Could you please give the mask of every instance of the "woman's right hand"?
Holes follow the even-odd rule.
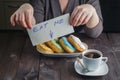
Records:
[[[30,4],[26,3],[24,4],[17,10],[13,13],[10,19],[11,24],[13,25],[11,26],[15,26],[16,22],[19,26],[20,25],[25,28],[31,29],[33,25],[35,25],[36,22],[34,16],[33,17],[34,12],[33,8]]]

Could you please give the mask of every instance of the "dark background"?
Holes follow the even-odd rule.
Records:
[[[104,23],[104,32],[120,32],[120,0],[100,0],[101,8],[104,22],[103,25]]]

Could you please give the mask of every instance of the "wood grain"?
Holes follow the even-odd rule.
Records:
[[[42,55],[38,52],[36,51],[35,47],[33,47],[29,38],[28,35],[24,34],[23,32],[17,31],[10,31],[6,32],[0,32],[0,46],[1,44],[0,53],[0,80],[120,80],[120,71],[119,73],[120,67],[120,44],[119,45],[120,37],[120,33],[102,33],[99,37],[95,39],[88,37],[84,34],[73,34],[80,38],[82,42],[85,42],[88,46],[89,49],[95,49],[100,50],[103,54],[104,56],[108,57],[108,61],[107,63],[109,68],[109,72],[108,74],[104,76],[92,77],[82,76],[76,73],[74,67],[74,63],[76,60],[76,58],[61,58],[55,57],[57,58],[51,57],[47,57]]]

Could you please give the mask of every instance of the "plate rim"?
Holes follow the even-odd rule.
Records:
[[[78,52],[70,54],[71,53],[61,53],[57,54],[59,53],[49,54],[41,52],[38,48],[37,50],[37,46],[36,49],[40,54],[41,54],[45,56],[52,57],[77,57],[81,55],[82,53],[83,52]],[[84,42],[81,43],[84,44],[86,48],[86,51],[88,49],[88,45]]]

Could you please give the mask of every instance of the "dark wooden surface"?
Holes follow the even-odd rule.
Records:
[[[41,55],[36,51],[35,47],[33,47],[29,38],[28,35],[21,31],[1,31],[0,34],[0,80],[120,80],[120,58],[120,33],[104,33],[100,35],[101,36],[96,39],[94,39],[90,38],[83,34],[80,35],[76,34],[76,36],[80,36],[79,37],[83,42],[87,43],[89,48],[97,49],[103,52],[105,57],[106,55],[109,59],[107,63],[109,68],[109,72],[107,75],[99,77],[90,77],[82,76],[76,73],[74,67],[74,63],[76,59],[77,58],[52,58]]]

